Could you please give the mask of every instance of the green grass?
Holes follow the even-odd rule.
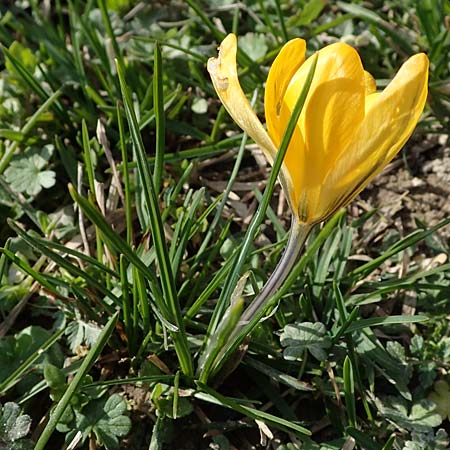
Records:
[[[238,65],[241,83],[261,118],[267,70],[285,40],[300,36],[307,40],[309,54],[335,40],[344,40],[357,47],[366,69],[375,75],[381,89],[409,55],[425,50],[431,61],[429,102],[415,135],[418,144],[432,133],[448,134],[450,65],[449,1],[381,2],[268,1],[248,2],[134,2],[130,0],[54,1],[48,10],[35,1],[27,3],[11,0],[0,7],[0,343],[0,447],[32,449],[59,448],[79,441],[79,448],[138,449],[263,447],[266,439],[274,449],[443,449],[447,447],[446,423],[435,407],[448,404],[448,393],[437,380],[450,382],[447,375],[450,341],[447,336],[450,282],[447,243],[440,233],[450,222],[422,224],[391,241],[388,233],[375,244],[371,237],[383,219],[376,209],[354,217],[342,211],[310,233],[304,251],[282,286],[244,327],[238,323],[241,314],[273,272],[286,244],[289,222],[287,207],[279,211],[280,192],[276,182],[282,151],[272,172],[260,167],[249,138],[236,127],[219,102],[205,68],[208,57],[215,55],[225,30],[239,35]],[[427,267],[422,260],[439,256],[441,263]]]

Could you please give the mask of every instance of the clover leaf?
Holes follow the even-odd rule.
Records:
[[[40,150],[36,149],[29,149],[22,154],[14,157],[11,161],[9,166],[5,172],[5,177],[11,188],[14,192],[19,193],[25,192],[31,196],[35,196],[40,193],[43,188],[49,188],[55,185],[55,172],[51,170],[43,170],[48,164],[53,148],[49,145]]]
[[[264,34],[259,34],[251,32],[247,32],[244,36],[240,37],[239,42],[240,46],[251,59],[255,61],[265,56],[268,50],[268,48]]]
[[[423,399],[415,402],[410,405],[404,398],[400,397],[387,396],[382,399],[376,399],[376,404],[380,414],[400,427],[404,429],[418,433],[428,433],[435,427],[440,425],[442,421],[440,415],[436,412],[436,408],[433,402],[427,399]]]
[[[31,450],[33,446],[30,440],[24,437],[29,433],[31,425],[31,418],[27,415],[21,415],[19,405],[9,402],[2,407],[0,403],[0,449],[17,450]]]
[[[114,394],[109,397],[103,397],[97,400],[91,401],[85,406],[81,410],[73,409],[73,415],[67,416],[64,423],[59,423],[57,429],[62,432],[67,432],[66,441],[70,441],[74,436],[78,430],[82,432],[83,437],[83,441],[90,435],[94,435],[99,445],[103,445],[108,450],[116,450],[120,447],[118,438],[127,435],[131,429],[131,422],[130,418],[123,414],[127,411],[127,404],[119,394]]]
[[[320,361],[324,361],[327,356],[325,349],[328,349],[331,345],[331,339],[326,333],[325,325],[319,322],[314,323],[310,322],[304,322],[302,323],[298,323],[286,325],[281,333],[280,340],[282,346],[286,347],[283,354],[284,358],[288,360],[301,360],[304,356],[305,350],[308,350],[314,357]]]

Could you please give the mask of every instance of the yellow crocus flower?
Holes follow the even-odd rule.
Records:
[[[317,65],[308,95],[289,145],[280,174],[280,181],[285,191],[295,220],[310,225],[323,221],[339,209],[349,203],[396,155],[413,132],[423,110],[427,98],[428,58],[423,52],[410,57],[402,66],[394,78],[382,92],[377,93],[374,78],[363,67],[357,51],[347,44],[339,42],[325,47],[318,52]],[[267,131],[256,116],[239,84],[236,65],[237,40],[235,34],[229,34],[219,47],[219,57],[208,60],[208,67],[215,89],[226,109],[235,121],[261,148],[271,163],[274,159],[293,109],[307,77],[312,62],[311,57],[305,61],[306,44],[303,39],[293,39],[285,44],[276,58],[269,72],[265,90],[265,111]]]
[[[314,65],[314,75],[285,155],[279,178],[288,200],[293,219],[288,241],[283,256],[264,286],[236,322],[232,322],[234,327],[218,353],[206,355],[199,368],[204,381],[222,367],[224,356],[242,340],[241,330],[248,325],[248,333],[266,311],[271,299],[291,271],[310,231],[314,225],[328,218],[340,208],[348,204],[394,157],[412,134],[426,102],[429,61],[426,55],[421,53],[413,56],[404,63],[393,80],[382,92],[377,93],[374,78],[363,67],[357,51],[346,43],[336,43],[323,48],[314,56],[305,61],[306,43],[301,39],[293,39],[284,45],[270,69],[265,90],[265,111],[267,132],[251,107],[239,83],[236,64],[237,40],[235,34],[229,34],[219,47],[219,57],[208,60],[208,69],[218,96],[233,119],[261,148],[272,165],[293,111]],[[216,335],[227,329],[229,312],[226,313]]]

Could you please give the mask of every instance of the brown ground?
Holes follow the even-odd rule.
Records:
[[[413,139],[402,152],[369,187],[362,193],[361,198],[355,203],[360,207],[370,210],[374,207],[379,207],[386,227],[395,226],[399,230],[410,231],[417,228],[414,220],[418,219],[429,226],[435,225],[449,216],[450,212],[450,144],[448,135],[429,135],[423,140]],[[446,227],[440,230],[440,236],[450,237],[450,227]]]

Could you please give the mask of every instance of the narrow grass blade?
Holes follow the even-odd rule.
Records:
[[[296,434],[302,436],[310,436],[311,432],[307,429],[296,423],[280,418],[268,413],[240,404],[237,400],[226,397],[220,394],[202,383],[196,382],[202,392],[197,393],[195,396],[200,399],[205,401],[219,405],[223,407],[232,409],[246,416],[256,420],[260,420],[268,424],[284,431],[294,432]]]
[[[120,62],[123,66],[122,56],[116,37],[114,33],[108,12],[108,9],[105,0],[97,0],[97,4],[100,10],[102,18],[105,28],[107,34],[110,40],[116,57]]]
[[[178,223],[183,224],[179,234],[179,238],[174,249],[172,261],[172,269],[174,273],[177,273],[181,265],[184,253],[187,247],[190,238],[195,231],[198,223],[194,217],[204,198],[205,189],[201,187],[193,196],[192,202],[188,205],[186,205],[187,216],[185,220],[181,222],[180,218]]]
[[[145,280],[143,276],[136,267],[133,267],[132,273],[133,277],[133,288],[135,291],[134,295],[137,301],[138,307],[139,312],[142,320],[143,334],[147,335],[150,329],[150,313],[149,300],[147,296],[145,284]],[[133,320],[139,323],[139,321],[134,316]]]
[[[247,357],[244,362],[247,365],[268,376],[272,380],[276,381],[296,390],[301,391],[315,391],[315,388],[308,384],[299,380],[295,377],[285,373],[256,359],[249,357]]]
[[[97,259],[83,253],[70,247],[41,237],[33,234],[33,239],[37,242],[44,246],[52,248],[60,252],[74,257],[81,260],[91,266],[97,268],[100,272],[104,272],[110,276],[119,279],[119,273],[107,266],[97,260]]]
[[[6,268],[6,257],[5,252],[2,252],[1,256],[0,257],[0,283],[2,283]],[[9,251],[11,242],[10,238],[8,238],[5,243],[3,250]]]
[[[275,0],[275,6],[280,26],[281,32],[284,42],[287,42],[289,39],[288,35],[284,18],[284,15],[281,8],[280,0]]]
[[[31,267],[13,253],[5,248],[0,248],[0,252],[2,253],[2,257],[6,257],[18,267],[21,271],[30,276],[42,286],[49,290],[51,293],[56,293],[55,287],[50,283],[49,283],[47,279],[38,272]]]
[[[119,141],[122,159],[123,179],[125,202],[124,209],[125,207],[126,227],[126,240],[129,246],[133,244],[133,225],[131,195],[131,188],[129,172],[127,148],[125,141],[125,133],[122,112],[118,101],[116,107],[116,112],[119,134]]]
[[[80,206],[84,213],[92,223],[96,225],[101,232],[104,240],[110,247],[118,253],[122,253],[128,260],[131,263],[138,268],[141,272],[154,286],[158,285],[156,277],[131,248],[111,227],[97,209],[86,199],[78,194],[78,193],[72,185],[69,185],[69,191],[74,201]]]
[[[354,322],[347,327],[346,333],[350,333],[360,329],[372,327],[377,326],[383,326],[399,324],[417,323],[427,321],[429,320],[429,317],[424,315],[416,315],[412,316],[402,315],[394,315],[392,316],[380,317],[376,317],[365,319],[361,319],[353,321]]]
[[[162,383],[172,385],[174,382],[175,375],[170,375],[161,374],[157,375],[154,375],[131,377],[117,379],[105,380],[98,381],[87,384],[83,384],[82,389],[88,389],[92,387],[101,386],[117,386],[125,384],[140,383],[146,382],[149,383]]]
[[[114,330],[118,317],[119,312],[116,312],[108,322],[100,334],[94,346],[90,349],[79,370],[72,381],[68,385],[67,389],[53,411],[50,414],[49,420],[38,440],[33,450],[43,450],[54,431],[75,392],[80,388],[83,379],[97,359],[105,346]]]
[[[356,427],[356,413],[355,396],[355,392],[352,363],[348,355],[345,359],[343,367],[344,392],[345,398],[346,410],[348,421],[349,426]]]
[[[125,260],[125,256],[121,254],[119,263],[120,271],[120,282],[122,290],[122,306],[123,320],[129,351],[131,355],[135,355],[137,348],[136,332],[132,315],[133,311],[129,293],[129,285],[127,275],[127,264]]]
[[[90,190],[93,195],[95,194],[95,182],[94,169],[92,160],[91,155],[91,150],[90,146],[87,126],[85,121],[83,119],[82,124],[82,134],[83,154],[88,181]]]
[[[168,427],[168,423],[169,419],[163,414],[160,414],[157,418],[154,426],[152,430],[150,445],[148,450],[163,450],[164,436],[165,431]]]
[[[391,450],[395,444],[396,436],[395,434],[392,434],[389,438],[385,445],[383,446],[382,450]]]
[[[179,387],[180,373],[178,370],[177,372],[174,379],[174,393],[173,398],[172,413],[173,419],[177,419],[178,411],[179,390]]]

